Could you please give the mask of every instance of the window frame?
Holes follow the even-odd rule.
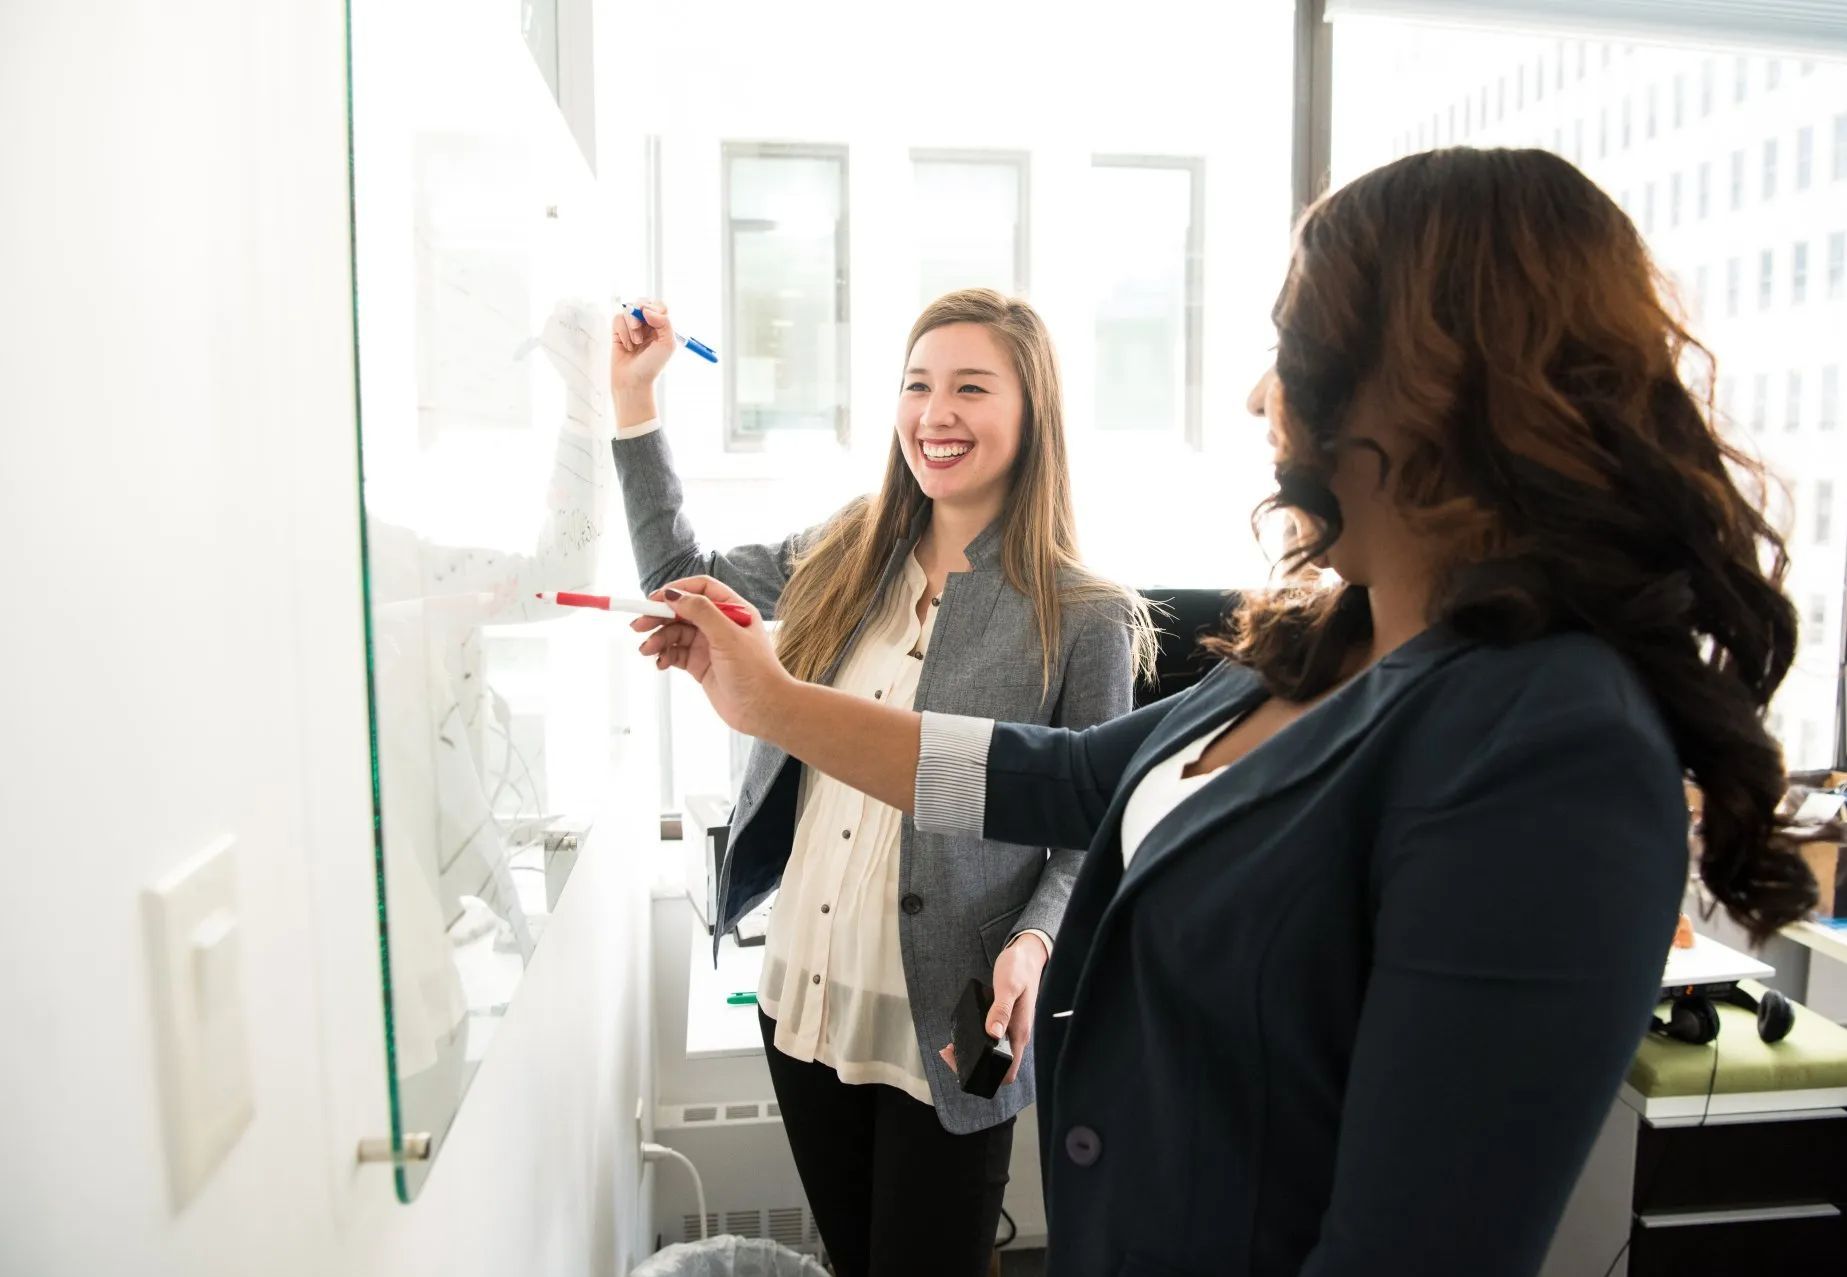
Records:
[[[1185,404],[1181,435],[1187,446],[1197,451],[1203,448],[1204,433],[1203,406],[1205,260],[1204,255],[1206,159],[1202,156],[1100,152],[1091,154],[1090,170],[1118,168],[1152,171],[1183,171],[1189,174],[1189,218],[1184,279],[1184,299],[1186,355]]]
[[[830,160],[838,162],[840,209],[835,232],[836,367],[835,442],[842,448],[850,447],[851,364],[850,147],[843,143],[721,140],[719,203],[721,219],[721,298],[724,350],[737,351],[736,308],[737,288],[732,207],[732,160],[743,158]],[[723,359],[724,451],[731,454],[762,453],[765,436],[740,431],[737,398],[737,359]]]
[[[1024,297],[1029,292],[1032,241],[1031,230],[1031,152],[1026,150],[997,148],[913,147],[909,152],[914,182],[918,164],[946,164],[1012,166],[1016,170],[1018,215],[1015,228],[1012,295]]]

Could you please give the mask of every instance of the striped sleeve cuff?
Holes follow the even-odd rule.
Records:
[[[926,712],[922,714],[920,746],[914,798],[916,827],[934,832],[981,834],[984,826],[987,759],[994,726],[994,720]]]
[[[630,426],[617,428],[614,433],[615,440],[627,440],[641,437],[654,433],[661,428],[660,418],[656,417]]]

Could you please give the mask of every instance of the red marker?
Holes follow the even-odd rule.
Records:
[[[666,604],[643,599],[626,599],[592,594],[564,591],[551,592],[539,592],[536,596],[539,600],[564,606],[588,608],[668,619],[677,619],[677,614]],[[745,607],[735,604],[714,601],[714,606],[739,626],[748,627],[752,622],[752,613]]]

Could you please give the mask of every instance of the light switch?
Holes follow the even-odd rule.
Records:
[[[253,1109],[244,1021],[233,840],[227,836],[144,894],[144,909],[159,1045],[159,1066],[171,1193],[176,1210],[185,1206],[232,1147],[251,1118]]]

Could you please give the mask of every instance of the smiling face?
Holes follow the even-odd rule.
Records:
[[[1011,485],[1015,461],[1019,457],[1026,404],[1020,377],[1006,348],[984,324],[961,322],[930,329],[918,338],[906,362],[896,421],[897,440],[908,467],[926,496],[944,505],[999,509]]]

